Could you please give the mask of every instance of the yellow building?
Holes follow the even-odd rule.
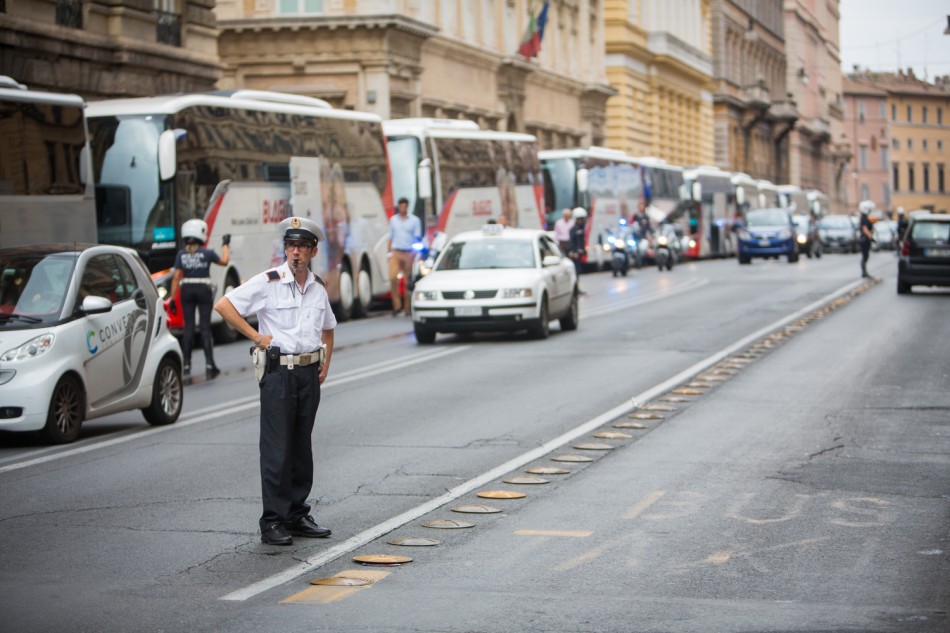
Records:
[[[608,80],[617,93],[607,101],[607,146],[638,156],[655,156],[677,165],[713,164],[712,91],[712,61],[710,39],[710,0],[605,0],[605,26],[606,68]]]
[[[874,82],[875,87],[887,92],[887,112],[891,146],[890,156],[892,203],[894,208],[902,207],[907,210],[920,209],[943,212],[950,210],[950,187],[947,170],[950,164],[950,77],[938,77],[934,84],[917,79],[910,69],[907,73],[861,73],[860,78]]]

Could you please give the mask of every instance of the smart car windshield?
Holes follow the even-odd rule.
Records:
[[[20,251],[14,254],[0,254],[0,328],[14,328],[43,323],[52,323],[58,321],[76,262],[76,253],[28,253]]]
[[[535,250],[530,240],[487,240],[457,241],[450,244],[436,266],[436,270],[507,269],[526,268],[535,268]]]

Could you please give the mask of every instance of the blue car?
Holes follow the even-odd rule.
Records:
[[[747,212],[744,223],[736,229],[738,240],[738,260],[740,264],[749,264],[753,257],[767,258],[785,256],[790,264],[797,262],[799,257],[799,250],[795,225],[790,214],[786,209],[776,208],[754,210]]]

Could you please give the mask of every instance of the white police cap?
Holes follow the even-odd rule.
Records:
[[[321,242],[326,240],[325,234],[314,221],[306,218],[292,216],[283,220],[279,225],[279,231],[284,241],[293,240],[305,240],[313,242]]]

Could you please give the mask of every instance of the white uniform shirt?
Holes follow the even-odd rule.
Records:
[[[280,266],[256,275],[241,285],[228,292],[226,296],[238,312],[243,316],[256,312],[260,332],[273,337],[271,345],[279,348],[282,354],[296,354],[312,352],[318,349],[322,342],[322,330],[333,330],[337,323],[330,306],[328,295],[324,287],[316,281],[313,273],[309,273],[302,293],[295,282],[289,266],[286,262]]]

